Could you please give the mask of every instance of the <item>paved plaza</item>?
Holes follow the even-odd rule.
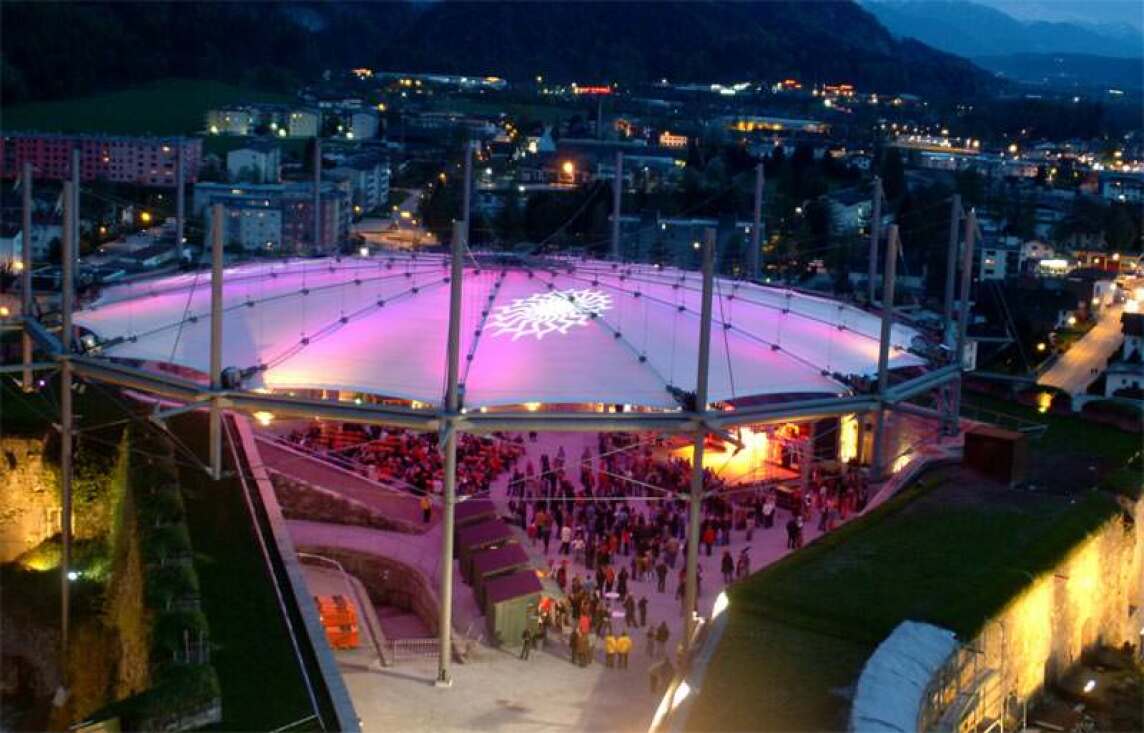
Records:
[[[648,655],[645,627],[630,630],[635,643],[629,670],[605,668],[600,650],[593,665],[584,669],[571,664],[567,647],[552,636],[546,648],[536,650],[527,662],[519,660],[519,646],[496,649],[482,644],[467,662],[452,664],[454,685],[448,689],[435,688],[436,660],[425,659],[376,670],[363,665],[359,653],[338,653],[340,667],[365,731],[402,730],[646,730],[659,699],[649,690],[649,667],[654,661]],[[289,528],[297,545],[324,544],[374,552],[404,560],[436,585],[440,537],[437,523],[425,535],[411,535],[359,527],[292,521]],[[723,585],[720,569],[721,552],[727,548],[735,558],[749,544],[753,572],[787,554],[785,525],[790,513],[779,508],[773,528],[755,530],[750,544],[744,531],[732,530],[730,547],[717,547],[710,557],[700,552],[703,579],[699,604],[701,613],[707,615]],[[629,580],[630,593],[648,599],[648,625],[668,622],[671,648],[678,642],[682,628],[681,604],[676,596],[679,563],[669,575],[665,593],[657,593],[654,572],[647,581]],[[553,456],[562,445],[572,468],[586,445],[595,454],[596,435],[574,434],[541,434],[536,442],[525,441],[526,459],[539,466],[542,452]],[[484,628],[472,593],[456,573],[454,629]],[[532,543],[518,527],[519,540],[538,569],[563,560],[554,541],[547,556],[540,541]],[[493,483],[489,496],[503,515],[508,513],[507,485],[512,475],[506,472]],[[807,543],[819,535],[816,516],[803,529]],[[569,559],[570,574],[588,577],[586,567]],[[621,618],[614,622],[617,634],[625,625]],[[874,497],[875,503],[886,494],[885,489]],[[616,562],[627,565],[628,559],[621,555]]]

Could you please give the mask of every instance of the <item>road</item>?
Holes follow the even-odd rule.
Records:
[[[424,188],[407,189],[407,195],[387,217],[365,219],[355,224],[354,231],[364,239],[367,243],[377,247],[406,249],[438,244],[435,235],[423,228],[418,221],[420,200]]]
[[[1058,359],[1056,363],[1038,379],[1038,384],[1057,388],[1072,394],[1083,393],[1105,368],[1107,359],[1118,349],[1123,340],[1120,321],[1123,305],[1117,304],[1102,309],[1098,323]]]

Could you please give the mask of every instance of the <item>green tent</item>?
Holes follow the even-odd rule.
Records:
[[[490,638],[502,644],[516,646],[521,643],[522,633],[526,627],[534,628],[538,605],[542,595],[542,585],[534,570],[527,570],[492,578],[485,586],[485,610]]]
[[[522,546],[516,543],[508,543],[492,549],[485,550],[475,554],[472,560],[472,569],[471,582],[479,606],[483,608],[485,603],[484,590],[488,582],[494,578],[529,568],[530,563],[527,553]]]
[[[472,558],[478,552],[505,544],[515,542],[515,536],[512,529],[500,520],[492,520],[468,526],[457,531],[456,540],[456,548],[462,575],[467,582],[472,582]]]

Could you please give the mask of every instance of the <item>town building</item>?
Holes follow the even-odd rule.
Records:
[[[980,220],[980,227],[984,235],[976,250],[974,258],[974,270],[979,281],[1000,280],[1018,276],[1021,271],[1022,244],[1019,237],[1000,234],[996,223],[984,218]]]
[[[14,178],[21,175],[25,162],[31,162],[36,178],[63,180],[70,176],[72,150],[80,150],[80,182],[102,181],[160,187],[175,187],[177,147],[182,146],[185,180],[191,184],[197,179],[202,157],[202,141],[195,138],[173,138],[90,135],[72,135],[49,133],[11,133],[0,136],[0,178]]]
[[[1144,313],[1122,313],[1121,318],[1121,327],[1124,339],[1121,355],[1118,359],[1109,363],[1105,375],[1105,397],[1129,397],[1137,399],[1144,398],[1144,351],[1142,351],[1142,339],[1144,339]]]
[[[281,178],[281,152],[278,146],[267,142],[253,141],[227,153],[227,171],[231,181],[254,183],[278,183]]]
[[[1100,177],[1100,189],[1102,198],[1111,201],[1133,203],[1138,204],[1144,202],[1144,174],[1107,173],[1103,172]]]
[[[14,221],[0,224],[0,268],[21,269],[29,263],[23,263],[24,236],[19,224]],[[50,257],[52,241],[60,241],[62,231],[59,224],[38,221],[39,217],[34,217],[31,230],[32,264],[44,262]]]
[[[321,128],[321,111],[315,107],[277,104],[242,104],[210,109],[206,115],[206,131],[213,135],[228,135],[247,136],[266,132],[279,137],[305,138],[319,135]]]
[[[380,118],[377,112],[370,110],[357,110],[345,115],[346,138],[357,140],[369,140],[377,137],[380,127]]]
[[[872,200],[866,192],[858,189],[846,189],[829,194],[825,197],[830,209],[833,232],[843,234],[850,234],[859,233],[869,225],[872,209]]]
[[[389,195],[390,173],[388,161],[380,156],[369,153],[349,158],[333,169],[325,172],[328,177],[349,181],[353,211],[355,215],[371,211],[385,204]]]
[[[288,111],[285,115],[285,127],[288,137],[299,138],[317,137],[320,132],[322,119],[320,109],[308,108],[295,108]],[[278,122],[280,126],[283,122]]]
[[[349,236],[351,218],[350,187],[348,183],[324,180],[320,193],[322,230],[321,241],[316,247],[313,241],[314,191],[313,182],[294,182],[270,184],[237,185],[221,183],[200,183],[195,186],[192,209],[194,215],[203,217],[207,240],[210,241],[213,219],[210,206],[217,203],[223,205],[226,219],[225,245],[245,251],[281,255],[303,255],[334,252]]]
[[[206,129],[211,134],[235,135],[244,136],[252,134],[256,125],[256,118],[255,113],[251,108],[240,106],[228,106],[220,108],[208,110],[206,117]]]

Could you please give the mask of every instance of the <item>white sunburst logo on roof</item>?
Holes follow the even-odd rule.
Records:
[[[594,314],[600,314],[612,308],[612,298],[601,291],[590,289],[577,289],[538,293],[513,300],[511,304],[499,307],[491,316],[490,326],[494,329],[493,336],[510,335],[514,341],[524,336],[535,336],[538,340],[551,333],[566,334],[572,327],[586,325]]]

